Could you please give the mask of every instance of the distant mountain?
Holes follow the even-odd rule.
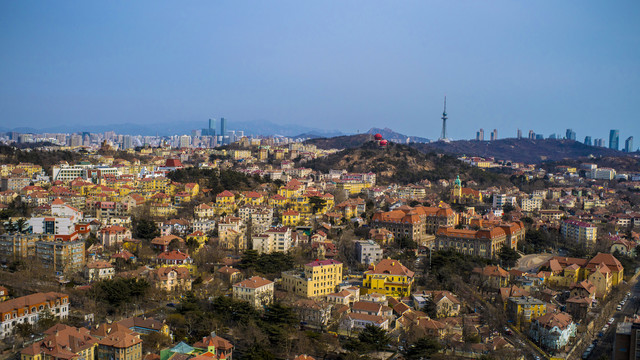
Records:
[[[567,159],[574,159],[590,157],[619,156],[626,156],[625,153],[605,148],[589,146],[573,140],[555,140],[549,139],[537,140],[508,138],[492,141],[463,140],[447,142],[434,142],[426,144],[409,144],[413,147],[423,152],[441,152],[458,155],[493,157],[497,159],[528,163],[539,163],[545,161],[557,161]]]
[[[392,142],[405,144],[408,143],[427,143],[431,141],[426,138],[419,137],[413,136],[409,136],[402,134],[396,132],[388,128],[381,129],[379,128],[372,128],[366,133],[371,134],[376,134],[378,133],[382,135],[384,139]]]
[[[80,124],[63,124],[51,127],[39,128],[26,127],[8,128],[4,127],[0,129],[1,132],[5,132],[14,131],[24,133],[68,133],[81,132],[102,133],[110,131],[114,131],[119,134],[138,135],[143,135],[152,136],[157,134],[161,136],[188,134],[193,130],[198,130],[207,126],[207,121],[181,121],[177,120],[177,122],[144,125],[146,124],[133,124],[129,123],[119,124],[94,125]],[[324,137],[342,135],[341,132],[334,130],[327,130],[293,124],[278,124],[268,121],[234,121],[228,118],[227,130],[243,131],[247,135],[261,135],[266,136],[278,134],[285,136],[293,136],[306,133]],[[219,128],[219,122],[217,124]]]

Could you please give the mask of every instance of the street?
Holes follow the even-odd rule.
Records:
[[[640,283],[636,283],[630,290],[631,294],[622,309],[614,314],[613,317],[616,320],[611,324],[602,337],[596,337],[598,340],[595,347],[587,359],[598,359],[604,355],[607,359],[612,355],[613,343],[618,322],[623,320],[625,316],[632,316],[638,312],[640,305]],[[601,328],[596,330],[596,335],[602,330]]]

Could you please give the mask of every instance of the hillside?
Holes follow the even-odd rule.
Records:
[[[321,149],[346,149],[358,147],[364,144],[364,143],[373,139],[373,136],[369,134],[359,134],[355,135],[349,135],[333,137],[325,138],[327,137],[310,139],[303,142],[307,144],[317,145],[316,146]]]
[[[402,134],[396,132],[388,128],[381,129],[379,128],[372,128],[366,132],[369,134],[376,134],[378,133],[382,135],[384,139],[386,139],[389,141],[402,144],[411,143],[428,143],[430,140],[426,138],[413,136],[409,136]]]
[[[374,141],[368,141],[360,146],[346,149],[326,157],[307,162],[301,165],[319,171],[326,172],[332,169],[345,169],[350,172],[373,172],[377,174],[378,183],[387,184],[392,182],[402,184],[415,183],[425,179],[432,181],[440,179],[453,179],[458,173],[463,181],[473,179],[481,185],[505,185],[510,183],[505,176],[481,170],[475,167],[471,167],[451,156],[446,155],[442,156],[434,153],[425,154],[409,146],[394,143],[390,143],[386,148],[380,148]]]
[[[448,142],[434,142],[426,144],[409,144],[413,147],[423,152],[438,151],[458,155],[464,155],[488,157],[493,157],[497,159],[528,163],[539,163],[545,161],[557,161],[565,159],[574,159],[586,157],[625,156],[625,153],[604,148],[589,146],[570,140],[552,140],[548,139],[540,140],[519,139],[512,138],[493,141],[464,140]]]

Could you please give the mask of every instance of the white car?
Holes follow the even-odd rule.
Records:
[[[612,317],[608,320],[608,324],[612,324],[615,320],[615,319],[616,318]]]

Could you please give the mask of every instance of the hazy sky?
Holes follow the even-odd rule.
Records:
[[[131,122],[144,124],[228,118],[231,126],[233,121],[267,120],[283,124],[294,123],[349,132],[385,126],[406,134],[436,138],[440,133],[443,96],[447,94],[450,138],[471,138],[481,126],[487,134],[496,127],[500,137],[514,137],[517,128],[548,134],[574,128],[580,141],[587,135],[608,138],[608,129],[620,128],[621,143],[632,134],[640,145],[640,1],[425,1],[146,1],[20,1],[0,1],[0,127],[26,126],[45,127],[64,122],[93,124]]]

